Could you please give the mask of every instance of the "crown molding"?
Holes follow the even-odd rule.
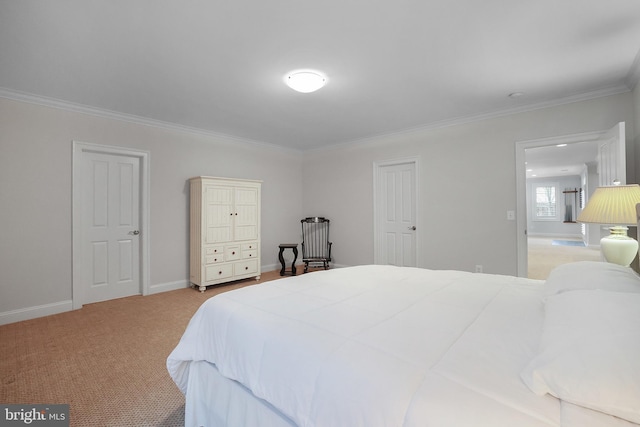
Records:
[[[311,149],[306,151],[319,151],[358,146],[364,145],[368,145],[382,138],[416,133],[434,130],[502,117],[536,110],[558,106],[630,92],[632,90],[625,84],[615,86],[584,93],[570,96],[554,100],[537,103],[491,112],[474,115],[460,117],[448,120],[439,121],[412,128],[402,129],[392,132],[374,135],[368,137]]]
[[[4,98],[43,106],[103,118],[127,122],[162,129],[201,135],[214,138],[223,142],[245,144],[255,148],[256,146],[290,152],[300,153],[301,150],[282,146],[271,143],[249,139],[199,128],[191,127],[135,115],[118,112],[111,110],[103,109],[43,96],[11,90],[6,88],[0,87],[0,98]]]
[[[492,119],[511,115],[614,95],[631,91],[640,80],[640,50],[624,84],[575,95],[554,100],[491,112],[434,122],[419,126],[370,136],[353,140],[331,144],[316,148],[300,149],[285,147],[276,144],[248,139],[235,136],[143,117],[84,105],[16,91],[0,87],[0,97],[94,116],[133,123],[158,128],[202,135],[230,142],[297,153],[323,151],[371,144],[383,138],[417,133]]]

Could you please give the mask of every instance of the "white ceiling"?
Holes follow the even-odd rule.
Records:
[[[598,141],[591,141],[587,142],[575,143],[559,146],[554,145],[543,147],[530,148],[525,150],[526,170],[526,178],[540,178],[564,176],[579,175],[583,172],[584,165],[590,163],[595,163],[598,155]]]
[[[301,150],[354,141],[415,128],[430,127],[534,107],[629,90],[637,82],[640,41],[640,0],[395,0],[226,0],[0,0],[0,95],[55,100]],[[282,83],[285,72],[300,68],[318,69],[328,75],[328,85],[314,94],[299,94]],[[511,99],[507,94],[521,91],[525,95]]]

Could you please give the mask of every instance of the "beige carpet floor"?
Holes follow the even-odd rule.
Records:
[[[184,398],[169,376],[166,367],[166,358],[178,342],[194,312],[207,299],[221,292],[258,283],[253,279],[226,285],[211,287],[204,293],[191,289],[183,289],[144,297],[136,296],[98,303],[85,305],[82,309],[51,316],[0,326],[0,403],[37,404],[70,404],[70,426],[184,426]],[[280,278],[277,271],[262,274],[261,282]]]
[[[551,238],[544,238],[528,237],[528,277],[534,279],[546,279],[552,269],[559,265],[579,261],[600,261],[601,257],[599,249],[574,246],[553,246]]]

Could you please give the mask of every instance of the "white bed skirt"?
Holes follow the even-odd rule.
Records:
[[[204,360],[190,363],[189,372],[189,381],[186,395],[185,418],[185,427],[197,427],[201,426],[214,427],[295,427],[295,424],[277,411],[267,402],[254,396],[248,389],[237,382],[222,376],[214,365]],[[192,379],[197,377],[198,381]]]

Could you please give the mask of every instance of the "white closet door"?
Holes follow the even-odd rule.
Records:
[[[377,186],[379,204],[378,209],[378,216],[381,220],[380,263],[401,266],[416,267],[416,203],[415,198],[416,178],[415,163],[405,163],[380,167]]]
[[[85,303],[89,303],[124,297],[141,293],[140,282],[140,248],[139,244],[140,186],[140,158],[100,153],[85,152],[82,159],[83,187],[83,251]]]

